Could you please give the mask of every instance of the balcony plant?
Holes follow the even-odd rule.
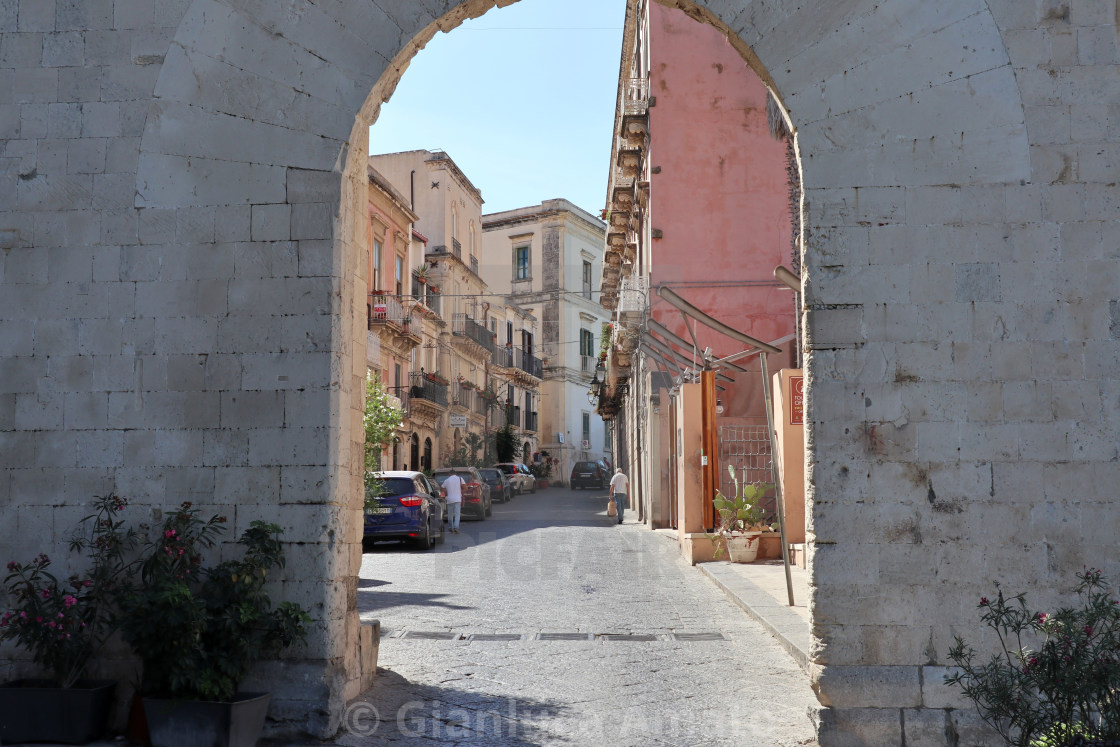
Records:
[[[206,567],[203,553],[212,549],[225,529],[225,517],[216,515],[204,521],[191,503],[183,503],[142,548],[138,577],[120,597],[121,633],[142,661],[141,691],[145,694],[144,709],[154,743],[169,746],[207,744],[240,744],[232,735],[248,733],[253,745],[263,724],[269,701],[269,693],[240,693],[237,688],[256,662],[305,639],[308,614],[295,603],[285,602],[274,607],[265,586],[273,569],[283,569],[285,561],[279,526],[254,520],[237,541],[244,549],[243,557]]]
[[[414,271],[418,281],[422,284],[426,284],[428,282],[430,275],[430,265],[426,262],[419,265]]]
[[[732,496],[725,496],[717,488],[713,504],[719,516],[719,524],[714,534],[708,535],[715,543],[715,557],[719,559],[725,547],[732,563],[752,563],[757,557],[760,535],[770,528],[767,521],[767,513],[761,504],[762,499],[774,487],[772,483],[740,483],[734,465],[727,466],[734,485]]]
[[[52,560],[44,553],[27,563],[9,562],[3,588],[13,606],[0,618],[0,640],[9,640],[30,653],[34,662],[52,674],[51,680],[24,679],[0,685],[0,742],[50,741],[81,745],[99,737],[104,730],[115,682],[82,679],[90,661],[115,631],[118,621],[114,613],[114,595],[127,576],[126,555],[134,543],[134,533],[126,528],[119,515],[127,503],[115,495],[96,497],[92,514],[82,519],[70,541],[70,551],[83,554],[88,568],[61,581],[50,571]]]
[[[425,375],[428,380],[439,385],[446,386],[449,384],[449,380],[440,373],[438,372],[426,372]]]

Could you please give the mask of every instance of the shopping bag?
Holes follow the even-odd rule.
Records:
[[[610,517],[617,517],[617,512],[616,503],[613,498],[608,498],[607,515]]]

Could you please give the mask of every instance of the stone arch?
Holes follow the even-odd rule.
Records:
[[[360,267],[366,241],[359,233],[368,129],[415,53],[432,37],[509,0],[432,0],[422,3],[293,4],[274,0],[191,0],[163,59],[139,147],[135,204],[144,220],[191,226],[189,250],[233,259],[237,271],[218,310],[196,295],[184,315],[211,320],[240,362],[240,388],[300,394],[320,405],[310,441],[288,434],[277,468],[303,475],[293,485],[314,503],[337,510],[327,522],[341,540],[317,565],[323,577],[323,630],[307,649],[310,660],[348,662],[357,637],[345,597],[358,571],[352,549],[359,541],[360,470],[348,457],[360,443],[364,332]],[[1030,157],[1019,90],[998,28],[984,0],[937,3],[914,0],[756,4],[741,0],[661,0],[723,30],[784,105],[803,166],[804,249],[810,474],[813,530],[821,543],[814,557],[814,584],[841,586],[869,567],[861,557],[854,565],[835,507],[849,503],[867,488],[840,481],[834,468],[865,467],[870,456],[840,432],[868,419],[861,389],[880,386],[887,361],[900,354],[890,336],[896,308],[912,304],[916,288],[926,309],[938,278],[907,273],[933,264],[947,247],[932,234],[955,222],[951,191],[978,185],[1014,184],[1031,178]],[[821,701],[857,709],[877,706],[850,683],[868,675],[833,645],[846,640],[835,622],[857,614],[823,591],[814,600],[827,613],[814,620]],[[356,693],[361,679],[345,666],[332,664],[322,717],[308,728],[325,734],[337,727],[341,702]],[[902,222],[931,235],[900,247],[896,229]],[[873,663],[914,668],[908,653],[884,655]],[[298,331],[280,331],[280,319],[299,318]],[[275,339],[252,339],[264,327],[277,330]],[[901,218],[912,203],[918,216]]]

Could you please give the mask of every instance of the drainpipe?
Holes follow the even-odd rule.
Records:
[[[412,170],[410,174],[410,207],[414,212],[415,206],[414,202],[415,194],[415,188],[414,184],[415,170]]]

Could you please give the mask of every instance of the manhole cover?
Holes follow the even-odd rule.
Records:
[[[522,636],[521,634],[509,633],[501,633],[497,634],[473,634],[469,636],[469,639],[473,641],[517,641],[521,640]]]
[[[456,640],[460,638],[459,634],[451,632],[427,631],[408,631],[401,637],[415,639],[442,640]]]
[[[651,634],[599,634],[602,640],[613,641],[645,642],[658,640],[658,636]]]
[[[575,632],[560,632],[556,633],[540,633],[537,638],[542,641],[565,641],[588,640],[588,634]]]
[[[683,633],[679,632],[672,634],[675,639],[679,641],[705,641],[728,640],[723,634],[718,632],[697,632]]]

